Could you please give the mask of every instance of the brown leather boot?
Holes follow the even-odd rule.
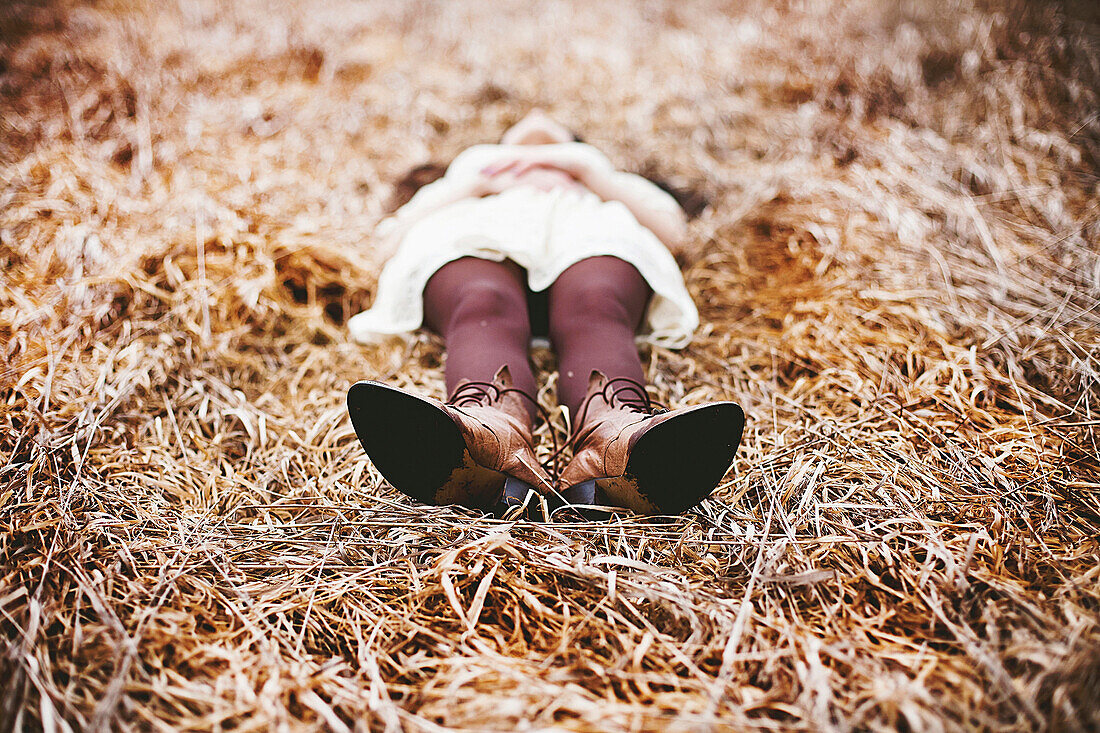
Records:
[[[593,503],[624,507],[643,514],[668,514],[679,513],[697,504],[715,489],[733,461],[744,428],[744,411],[734,402],[717,402],[669,411],[657,411],[652,408],[643,386],[627,379],[608,379],[600,372],[592,372],[588,392],[579,412],[573,438],[574,458],[560,475],[559,485],[565,487],[564,496],[575,503]]]
[[[385,479],[398,490],[422,502],[436,505],[457,504],[480,509],[491,507],[504,496],[506,480],[511,497],[523,493],[524,486],[542,494],[553,491],[552,481],[535,456],[534,443],[524,399],[533,399],[512,386],[507,367],[502,367],[491,382],[465,382],[459,385],[445,404],[374,381],[359,381],[349,389],[347,402],[354,429],[369,458]]]

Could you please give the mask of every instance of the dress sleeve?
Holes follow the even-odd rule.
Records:
[[[422,187],[409,201],[390,216],[379,222],[376,226],[373,233],[378,250],[384,257],[388,257],[396,250],[405,234],[414,224],[443,207],[473,195],[473,191],[470,180],[450,178],[446,176]]]
[[[673,196],[658,186],[642,176],[635,174],[619,171],[614,172],[615,182],[635,195],[646,207],[655,211],[684,214],[682,208]]]

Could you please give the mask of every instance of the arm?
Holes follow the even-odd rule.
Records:
[[[388,258],[395,251],[410,228],[431,214],[449,205],[468,198],[475,198],[498,192],[496,188],[501,184],[500,180],[495,181],[488,176],[480,175],[474,178],[462,179],[449,179],[445,176],[423,187],[403,206],[392,215],[379,222],[374,231],[375,238],[379,241],[379,251]]]
[[[673,197],[643,177],[633,174],[617,171],[598,171],[579,180],[604,201],[620,201],[628,208],[641,225],[652,231],[674,255],[681,253],[686,243],[687,229],[687,216]]]
[[[596,165],[590,156],[576,155],[568,145],[530,146],[530,150],[518,152],[516,157],[488,167],[482,171],[483,175],[492,177],[506,171],[516,176],[533,167],[552,167],[567,172],[603,200],[622,202],[640,223],[655,234],[675,255],[682,254],[687,234],[686,215],[674,198],[641,176],[614,170],[610,165]]]

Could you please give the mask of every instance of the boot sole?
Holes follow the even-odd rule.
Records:
[[[743,433],[745,418],[741,407],[731,401],[702,405],[659,424],[643,433],[632,448],[623,476],[596,479],[596,486],[612,504],[626,507],[642,513],[677,514],[698,504],[717,487],[732,463]]]
[[[492,505],[500,495],[506,479],[504,474],[477,464],[471,456],[458,426],[436,403],[379,382],[364,381],[353,384],[348,393],[347,406],[358,439],[371,461],[388,483],[401,492],[421,502],[435,505],[456,504],[477,508]]]

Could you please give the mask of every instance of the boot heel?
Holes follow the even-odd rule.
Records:
[[[613,508],[605,506],[605,502],[601,501],[598,497],[600,493],[597,479],[591,479],[567,488],[559,494],[559,503],[551,513],[551,517],[556,519],[560,513],[565,521],[575,521],[579,519],[585,521],[603,521],[609,519],[613,514]]]
[[[490,512],[497,518],[510,521],[524,519],[533,519],[532,515],[538,502],[538,493],[528,484],[518,479],[508,476],[505,480],[503,495]]]
[[[594,478],[581,483],[564,490],[561,494],[567,505],[592,505],[596,503],[596,482]]]

